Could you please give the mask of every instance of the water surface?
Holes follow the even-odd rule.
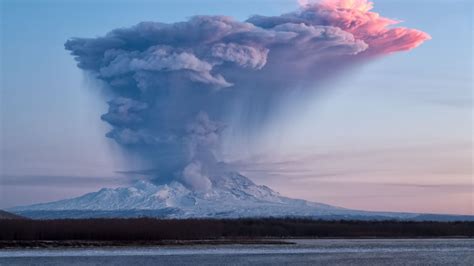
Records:
[[[339,239],[335,240],[287,240],[296,243],[285,245],[213,245],[142,247],[90,248],[26,249],[0,250],[0,265],[102,265],[106,264],[121,265],[243,265],[251,264],[262,265],[349,265],[468,265],[474,265],[474,240],[468,239],[434,239],[402,240],[356,240]]]

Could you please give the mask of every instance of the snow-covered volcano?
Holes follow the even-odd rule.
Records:
[[[178,181],[174,181],[168,184],[158,185],[145,181],[139,181],[132,186],[113,189],[106,188],[75,198],[52,202],[14,208],[10,211],[32,218],[80,218],[103,217],[140,217],[144,216],[168,218],[231,218],[254,217],[297,217],[339,219],[407,219],[416,218],[418,214],[386,213],[368,212],[351,210],[313,202],[285,197],[265,186],[257,185],[246,177],[234,172],[221,175],[217,178],[211,178],[212,184],[212,189],[205,192],[192,191]]]
[[[57,216],[120,216],[153,216],[179,218],[198,217],[229,217],[294,216],[318,216],[344,212],[344,209],[322,204],[287,198],[280,195],[266,186],[259,186],[246,177],[234,172],[222,175],[218,178],[212,178],[212,189],[204,192],[194,191],[177,181],[162,185],[156,185],[150,182],[141,180],[130,187],[124,187],[113,189],[106,188],[76,198],[15,208],[13,210],[18,213],[29,214],[35,216],[46,217],[50,215]]]

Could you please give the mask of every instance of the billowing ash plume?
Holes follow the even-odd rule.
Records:
[[[314,4],[305,3],[298,11],[273,17],[255,16],[242,23],[226,16],[196,16],[187,21],[170,24],[155,22],[144,22],[130,28],[116,29],[99,38],[75,38],[66,42],[65,47],[74,55],[79,67],[100,80],[115,97],[108,102],[109,110],[101,118],[113,127],[106,137],[113,139],[129,153],[140,157],[152,170],[154,180],[178,179],[193,189],[206,191],[212,187],[210,177],[218,164],[218,148],[221,141],[220,134],[227,127],[255,130],[263,123],[286,91],[296,88],[314,87],[317,82],[365,59],[389,53],[408,50],[416,47],[429,38],[427,34],[416,30],[403,28],[387,28],[398,22],[380,16],[370,11],[373,4],[364,0],[327,0]],[[239,114],[240,119],[228,119],[235,113]]]

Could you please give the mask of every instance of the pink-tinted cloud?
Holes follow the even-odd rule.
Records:
[[[373,3],[366,0],[322,0],[316,3],[306,0],[300,1],[302,8],[302,13],[311,14],[310,18],[317,19],[332,26],[340,28],[345,31],[353,34],[355,38],[363,41],[370,46],[365,52],[366,54],[377,55],[401,51],[407,51],[417,47],[427,40],[431,39],[430,35],[424,32],[418,30],[401,27],[391,27],[401,22],[399,21],[383,17],[378,13],[370,11],[373,9]]]
[[[136,156],[147,169],[157,169],[154,178],[169,180],[177,178],[193,188],[205,191],[209,186],[206,177],[220,168],[219,145],[226,145],[220,136],[224,124],[227,131],[253,137],[268,122],[280,114],[278,110],[287,99],[289,90],[308,89],[298,92],[300,98],[312,97],[315,91],[322,90],[321,83],[331,78],[345,78],[342,70],[357,66],[367,57],[411,49],[430,37],[426,34],[415,30],[389,27],[397,23],[371,12],[372,4],[366,1],[325,1],[306,5],[297,11],[277,16],[254,16],[243,22],[224,16],[197,16],[186,21],[169,24],[157,22],[143,22],[129,28],[116,29],[99,38],[74,38],[66,42],[65,47],[74,55],[79,67],[99,79],[114,98],[108,102],[110,110],[101,118],[111,125],[113,129],[106,135],[121,145],[134,161]]]

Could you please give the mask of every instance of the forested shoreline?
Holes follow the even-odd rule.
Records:
[[[137,219],[71,219],[49,220],[0,220],[0,241],[69,241],[73,240],[82,241],[145,241],[193,240],[244,239],[313,238],[412,238],[435,237],[474,237],[474,222],[420,222],[398,221],[333,221],[302,219],[187,219],[180,220],[173,219],[135,218]]]

